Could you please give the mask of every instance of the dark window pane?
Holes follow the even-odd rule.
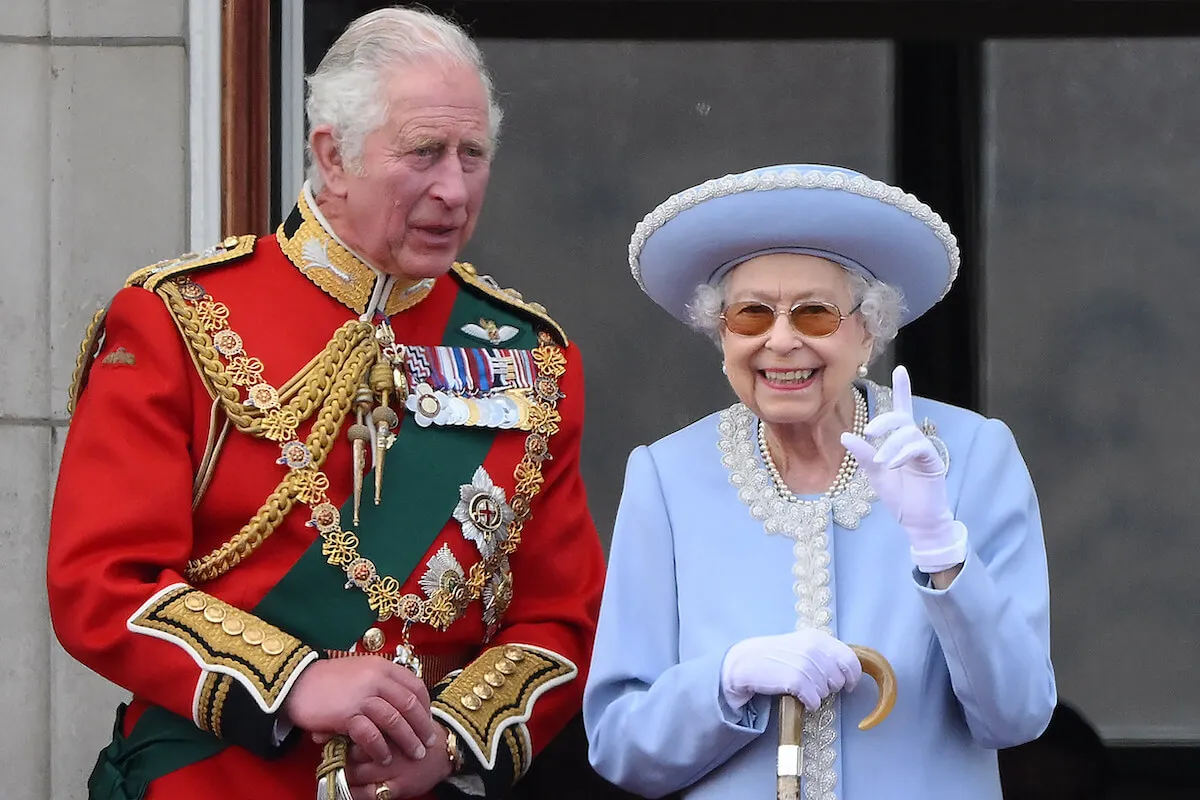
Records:
[[[1185,404],[1195,385],[1196,298],[1200,292],[1200,198],[1196,132],[1200,130],[1200,39],[1012,42],[990,44],[987,49],[985,315],[987,411],[1010,422],[1030,465],[1041,501],[1050,554],[1054,653],[1062,695],[1076,704],[1112,739],[1200,739],[1200,694],[1191,655],[1200,650],[1195,573],[1200,551],[1194,507],[1194,453],[1200,445],[1200,425]]]
[[[588,386],[584,468],[592,509],[603,535],[608,538],[629,451],[731,402],[716,347],[673,320],[643,296],[628,272],[627,242],[635,224],[669,195],[708,178],[776,162],[813,161],[847,165],[883,179],[889,178],[890,100],[890,45],[873,43],[754,43],[588,42],[485,40],[482,44],[507,113],[484,215],[467,255],[480,268],[546,305],[583,349]]]

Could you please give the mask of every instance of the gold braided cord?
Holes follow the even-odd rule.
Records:
[[[373,340],[367,339],[355,345],[334,381],[327,400],[321,409],[306,442],[313,460],[307,468],[290,470],[252,519],[234,537],[206,556],[189,562],[185,575],[193,584],[212,580],[226,573],[256,550],[277,528],[299,499],[303,502],[307,500],[314,487],[327,482],[320,470],[352,405],[354,393],[375,358],[376,349]]]
[[[187,277],[159,284],[198,367],[224,413],[239,431],[279,443],[289,471],[249,522],[236,535],[209,554],[189,562],[184,574],[194,584],[210,581],[228,572],[256,551],[299,502],[309,506],[324,541],[323,552],[330,564],[341,568],[367,593],[369,605],[382,620],[396,616],[410,622],[421,622],[443,630],[460,617],[469,603],[482,598],[491,578],[507,570],[506,559],[518,548],[532,500],[545,485],[541,467],[548,454],[548,442],[560,429],[558,381],[566,371],[566,357],[549,332],[541,332],[533,357],[541,376],[530,398],[530,430],[523,457],[514,470],[515,491],[511,504],[516,516],[508,525],[508,534],[488,557],[472,565],[468,577],[437,589],[426,600],[414,594],[400,595],[401,581],[389,576],[375,576],[373,565],[357,553],[358,536],[340,528],[337,509],[327,501],[328,479],[321,469],[362,385],[380,364],[381,353],[372,325],[354,319],[338,329],[323,351],[285,385],[288,397],[263,381],[261,362],[245,353],[241,337],[228,327],[229,310]],[[320,407],[306,441],[296,442],[298,426]],[[358,561],[369,565],[371,581],[355,581],[351,573]]]
[[[324,777],[330,777],[338,770],[342,769],[346,766],[348,751],[350,744],[349,738],[344,735],[335,735],[324,745],[322,753],[322,759],[318,767],[316,775],[318,781]],[[330,780],[328,796],[331,800],[337,796],[333,789],[333,784]]]
[[[72,376],[67,406],[68,417],[73,414],[89,369],[94,360],[97,350],[97,339],[100,327],[107,313],[107,307],[100,309],[95,313],[86,330],[80,346]]]
[[[274,429],[271,419],[283,417],[298,423],[308,418],[327,396],[333,383],[342,373],[347,360],[366,342],[372,343],[373,329],[369,323],[351,320],[339,328],[324,349],[301,374],[300,381],[291,382],[296,394],[283,407],[266,412],[243,403],[238,385],[256,382],[231,375],[214,344],[201,313],[181,296],[177,287],[167,282],[160,289],[165,295],[198,364],[228,416],[238,430],[253,436],[280,440],[270,434]],[[261,369],[256,374],[261,378]]]
[[[239,430],[249,428],[252,423],[240,398],[240,392],[226,372],[212,341],[191,305],[184,300],[175,284],[166,282],[158,290],[166,299],[173,315],[210,389],[221,403],[227,415]]]

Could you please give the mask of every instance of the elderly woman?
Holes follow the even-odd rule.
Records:
[[[709,182],[668,199],[637,227],[630,245],[630,265],[643,290],[666,311],[714,337],[723,352],[723,370],[739,402],[631,454],[613,537],[608,577],[584,707],[592,764],[610,781],[649,798],[679,791],[688,799],[774,797],[777,740],[774,696],[791,695],[803,703],[802,797],[823,800],[1000,800],[996,749],[1032,740],[1046,727],[1057,698],[1049,649],[1047,572],[1038,506],[1030,477],[1007,426],[972,412],[911,395],[907,372],[897,367],[891,389],[867,380],[867,366],[902,326],[930,308],[950,289],[960,260],[955,239],[941,217],[903,191],[842,168],[803,165],[770,167]],[[877,702],[877,685],[865,680],[851,643],[876,649],[890,662],[898,678],[898,698],[890,717],[870,731],[855,728]]]

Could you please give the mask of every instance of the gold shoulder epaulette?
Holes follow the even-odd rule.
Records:
[[[491,276],[480,275],[475,267],[467,262],[455,262],[451,270],[463,283],[504,304],[515,308],[544,322],[556,336],[562,346],[566,346],[568,341],[565,331],[548,313],[545,307],[539,303],[525,301],[520,292],[511,288],[501,288]]]
[[[141,287],[153,292],[162,281],[208,266],[230,262],[253,252],[257,237],[253,235],[230,236],[219,244],[199,253],[188,253],[150,265],[134,272],[125,282],[125,287]],[[78,353],[69,393],[67,408],[68,417],[73,413],[87,381],[88,374],[104,336],[107,306],[96,312],[86,331]]]
[[[200,252],[189,252],[175,258],[167,259],[141,269],[131,275],[126,282],[126,287],[137,286],[152,291],[165,280],[203,268],[236,260],[253,252],[257,237],[253,235],[229,236],[219,244]]]

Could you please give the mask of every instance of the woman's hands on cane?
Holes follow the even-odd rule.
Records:
[[[738,711],[755,695],[790,695],[797,698],[810,710],[815,710],[826,696],[843,689],[852,690],[861,678],[862,669],[857,657],[849,647],[829,634],[816,629],[805,629],[784,634],[746,639],[732,646],[723,660],[721,672],[721,687],[724,699],[731,709]]]

